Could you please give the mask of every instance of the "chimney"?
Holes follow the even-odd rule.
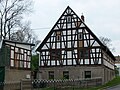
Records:
[[[83,13],[81,16],[81,20],[84,22],[85,22]]]

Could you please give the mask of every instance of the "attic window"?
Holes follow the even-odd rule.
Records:
[[[61,32],[59,31],[57,31],[56,34],[57,41],[60,41],[61,37]]]
[[[71,16],[68,16],[67,18],[67,22],[70,23],[71,21]]]
[[[78,27],[82,24],[81,23],[80,21],[76,21],[76,27]]]
[[[81,40],[83,39],[83,35],[81,31],[79,34],[78,32],[78,39]]]

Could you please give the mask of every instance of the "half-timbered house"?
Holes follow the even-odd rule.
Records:
[[[39,67],[40,65],[39,71],[40,75],[39,73],[41,79],[68,79],[93,78],[100,77],[102,78],[102,82],[105,83],[114,78],[114,63],[115,59],[113,55],[109,49],[105,46],[102,43],[97,37],[90,29],[85,23],[83,14],[80,19],[77,14],[68,6],[58,20],[51,30],[45,38],[37,49],[37,50],[40,54]]]
[[[31,72],[31,47],[35,44],[24,43],[11,41],[9,40],[3,40],[1,41],[0,56],[0,68],[2,72],[0,74],[3,78],[4,76],[4,80],[2,80],[6,82],[11,81],[20,81],[20,79],[30,78]]]

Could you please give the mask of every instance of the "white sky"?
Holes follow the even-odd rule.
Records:
[[[28,16],[30,17],[27,19],[30,19],[31,23],[31,28],[35,29],[37,30],[34,30],[36,35],[38,36],[39,40],[43,40],[44,38],[48,33],[54,25],[61,15],[68,5],[74,10],[76,14],[80,17],[82,13],[85,17],[85,21],[87,26],[91,29],[96,36],[99,37],[101,36],[110,38],[112,41],[113,47],[115,47],[115,52],[112,53],[115,55],[116,55],[120,54],[120,18],[120,0],[34,0],[34,8],[32,14]],[[42,29],[43,28],[45,29]]]

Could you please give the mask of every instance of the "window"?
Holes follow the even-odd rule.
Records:
[[[55,60],[56,55],[55,51],[52,51],[51,54],[51,59]]]
[[[91,71],[85,71],[85,78],[91,78]]]
[[[79,40],[83,40],[83,35],[81,31],[79,34],[78,32],[78,38]]]
[[[81,58],[85,57],[84,56],[84,51],[82,50],[81,49],[79,53]]]
[[[52,50],[51,53],[51,59],[56,60],[54,59],[59,60],[61,59],[61,51],[59,50]]]
[[[71,16],[68,16],[67,18],[67,22],[70,23],[71,21]]]
[[[59,31],[57,31],[56,34],[57,41],[60,41],[61,37],[61,32]]]
[[[79,53],[79,57],[82,58],[89,58],[89,51],[87,50],[80,50]]]
[[[84,52],[84,57],[89,58],[89,52],[90,51],[86,50]]]
[[[22,61],[20,61],[20,67],[23,68],[24,66],[24,62]]]
[[[60,35],[57,36],[57,41],[60,41]]]
[[[69,71],[63,71],[63,79],[69,79]]]
[[[49,79],[54,79],[54,71],[49,71]]]
[[[79,47],[83,47],[83,41],[79,41]]]
[[[21,48],[15,47],[14,51],[12,48],[11,53],[11,64],[10,62],[11,67],[17,68],[21,68],[26,69],[30,68],[31,56],[31,52],[29,50],[25,50]]]
[[[80,21],[77,22],[76,20],[76,27],[78,27],[82,24],[81,23]]]

